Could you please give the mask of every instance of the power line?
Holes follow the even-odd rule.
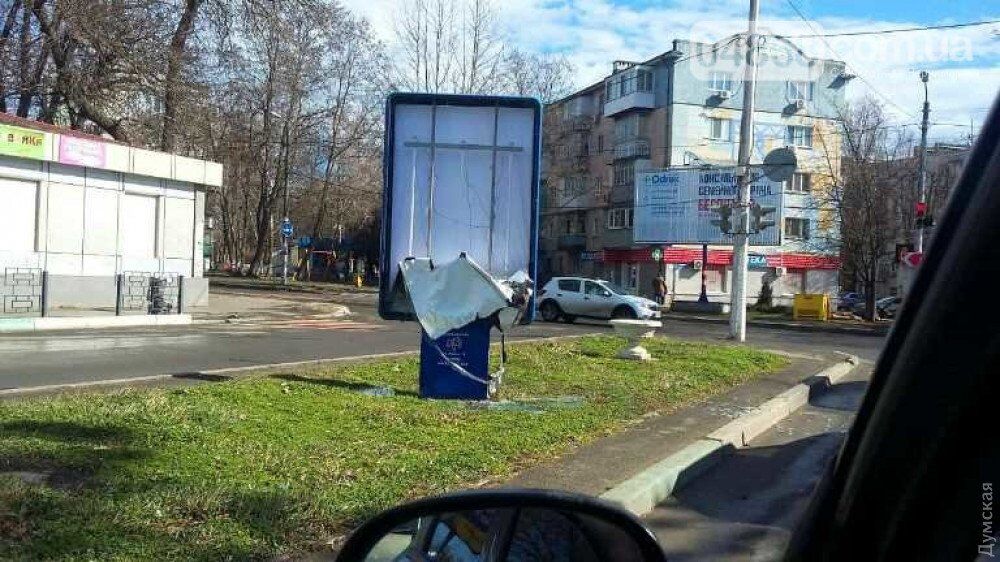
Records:
[[[842,37],[849,36],[877,35],[921,31],[952,29],[995,24],[1000,23],[1000,20],[982,20],[984,21],[962,22],[964,23],[920,26],[905,28],[874,30],[869,30],[849,32],[821,33],[793,35],[774,35],[777,37],[789,39],[808,38]]]
[[[818,33],[811,21],[795,3],[791,0],[785,1],[816,35],[838,59],[844,60],[844,57],[840,55],[826,39],[824,35]],[[911,113],[879,90],[869,81],[854,68],[854,74],[874,92],[880,97],[893,106],[906,116],[914,119],[918,118],[915,114]]]
[[[738,34],[731,37],[723,43],[717,45],[707,52],[696,52],[684,57],[679,58],[674,61],[675,64],[681,62],[688,60],[692,58],[712,54],[723,48],[727,47],[742,37]]]

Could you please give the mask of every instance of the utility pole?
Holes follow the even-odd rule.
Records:
[[[754,118],[756,65],[758,42],[756,25],[759,13],[758,0],[751,0],[748,21],[746,64],[744,71],[744,84],[737,170],[738,199],[734,208],[735,221],[734,228],[735,235],[733,253],[733,281],[730,317],[730,338],[742,342],[746,340],[746,297],[748,266],[748,241],[751,171],[749,163],[752,151],[752,131]]]
[[[925,71],[920,71],[920,78],[923,83],[925,95],[923,107],[921,127],[921,138],[919,160],[918,185],[918,202],[922,208],[925,208],[926,200],[926,163],[927,141],[930,108],[929,104],[928,87],[929,73]],[[924,238],[924,222],[926,214],[922,217],[918,217],[916,226],[917,232],[915,250],[918,254],[923,252]]]

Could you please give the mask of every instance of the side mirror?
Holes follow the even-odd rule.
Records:
[[[347,562],[402,562],[439,560],[515,562],[545,560],[640,562],[664,562],[666,558],[652,533],[632,514],[613,504],[587,496],[547,490],[510,490],[499,489],[469,491],[415,501],[383,512],[355,531],[345,544],[336,560]]]
[[[607,298],[612,296],[612,294],[611,292],[607,290],[603,290],[601,294],[601,296]]]

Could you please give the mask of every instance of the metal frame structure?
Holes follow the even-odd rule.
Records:
[[[395,139],[395,110],[398,105],[430,105],[433,113],[438,106],[493,107],[498,111],[502,108],[534,109],[533,135],[540,139],[542,112],[541,102],[533,98],[518,97],[415,93],[393,93],[388,98],[386,104],[385,151],[383,161],[383,217],[381,234],[382,254],[380,262],[381,271],[387,273],[392,271],[392,253],[391,242],[394,181],[394,170],[393,166]],[[540,170],[541,146],[538,142],[532,154],[532,181],[530,198],[531,212],[529,262],[528,275],[533,279],[537,279],[537,268],[540,192]],[[391,279],[380,285],[379,312],[381,317],[392,320],[415,320],[414,314],[390,310],[387,304],[392,288]],[[434,143],[434,131],[432,127],[432,143],[411,143],[430,148],[432,152],[431,165],[430,204],[427,210],[429,215],[433,210],[434,192],[434,164],[433,151],[437,148],[460,148],[452,145]],[[512,150],[512,147],[498,147],[495,140],[493,146],[475,145],[460,145],[463,150],[492,150],[494,162],[493,169],[495,183],[495,160],[498,152]],[[530,322],[534,315],[533,296],[522,322]],[[495,213],[495,205],[491,205],[491,215]]]

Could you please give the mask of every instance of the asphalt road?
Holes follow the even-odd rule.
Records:
[[[124,330],[100,330],[0,336],[0,390],[168,374],[188,374],[206,370],[416,350],[419,346],[419,331],[414,323],[385,322],[375,318],[372,308],[352,304],[357,314],[352,322],[332,320],[299,321],[291,320],[269,321],[241,324],[203,324],[186,327],[136,328]],[[883,340],[869,336],[796,332],[784,330],[750,328],[750,345],[802,353],[845,351],[873,360]],[[556,336],[609,331],[608,327],[599,323],[574,325],[538,323],[516,329],[512,339]],[[679,338],[725,342],[726,326],[666,320],[662,333]]]
[[[780,558],[795,525],[807,505],[810,494],[843,440],[866,389],[871,365],[864,363],[845,379],[753,441],[749,447],[739,450],[683,488],[645,517],[671,560],[776,560]]]

